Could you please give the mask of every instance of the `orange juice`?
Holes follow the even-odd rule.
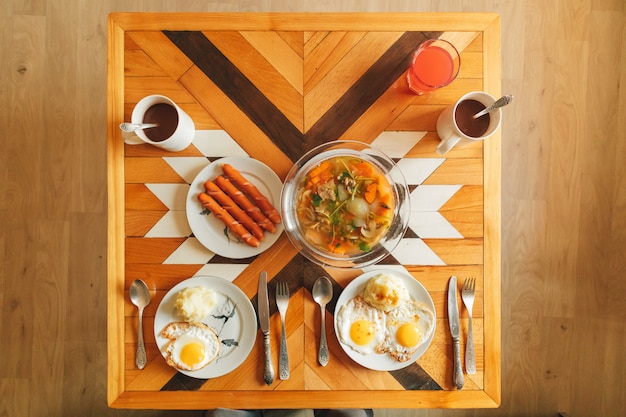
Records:
[[[460,61],[458,54],[453,46],[445,41],[441,40],[433,40],[424,42],[415,53],[408,71],[407,78],[409,88],[418,95],[447,85],[455,79],[458,73]]]

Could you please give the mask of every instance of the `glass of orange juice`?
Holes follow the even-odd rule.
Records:
[[[414,54],[409,67],[407,75],[407,81],[410,90],[419,95],[432,91],[450,84],[457,77],[460,67],[460,57],[458,52],[452,44],[444,40],[438,39],[432,39],[424,42],[420,45]]]

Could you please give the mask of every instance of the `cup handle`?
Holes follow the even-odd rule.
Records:
[[[125,143],[130,145],[134,145],[143,144],[146,143],[134,133],[132,132],[122,132],[122,137]]]
[[[446,138],[441,140],[440,144],[437,146],[436,150],[438,154],[442,155],[446,153],[459,142],[461,138],[456,135],[452,134]]]

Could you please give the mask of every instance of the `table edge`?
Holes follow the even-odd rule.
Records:
[[[456,31],[482,31],[500,19],[498,13],[488,12],[467,13],[463,12],[398,12],[376,13],[367,12],[319,13],[297,13],[223,12],[219,13],[133,12],[114,12],[109,14],[109,20],[125,31],[134,30],[206,30],[206,21],[211,18],[211,30],[276,30],[280,31],[299,30],[380,30],[397,31],[400,25],[404,30],[435,31],[454,25]]]
[[[501,399],[501,205],[501,151],[502,127],[484,144],[483,153],[484,169],[483,199],[484,209],[484,245],[483,276],[490,276],[491,284],[486,291],[483,287],[484,346],[485,369],[483,390],[500,405]],[[484,54],[483,63],[485,84],[484,90],[499,98],[501,94],[501,53],[500,20],[498,17],[490,26],[485,28],[483,32],[483,49],[495,51],[491,54]],[[488,362],[498,366],[487,366]]]
[[[124,89],[123,66],[116,65],[124,56],[124,32],[131,30],[200,30],[206,27],[206,19],[216,19],[213,29],[264,30],[398,30],[399,25],[405,30],[435,31],[448,29],[453,23],[457,31],[483,31],[485,48],[495,52],[484,56],[485,80],[484,89],[495,96],[500,96],[500,16],[495,13],[125,13],[115,12],[108,15],[107,76],[107,177],[108,185],[107,304],[108,317],[107,336],[109,344],[123,344],[123,327],[118,324],[123,315],[124,279],[124,185],[116,180],[124,176],[124,146],[116,121],[123,119],[123,99]],[[491,293],[485,292],[485,327],[490,329],[484,342],[484,358],[497,366],[486,367],[483,391],[402,392],[392,400],[385,399],[382,392],[367,391],[369,398],[379,401],[366,405],[378,408],[444,408],[499,407],[501,400],[501,303],[500,297],[501,247],[501,135],[498,131],[484,146],[484,161],[489,161],[484,170],[484,199],[485,215],[484,246],[493,249],[483,263],[484,274],[492,277]],[[186,399],[187,394],[199,395],[197,391],[189,393],[145,392],[124,391],[124,353],[108,349],[107,403],[113,408],[133,408],[154,407],[154,396],[158,394],[164,408],[175,408],[195,406]],[[342,397],[355,391],[312,392],[294,393],[291,398],[302,398],[299,406],[310,401],[317,403],[322,399],[331,406],[364,406],[362,402],[351,404]],[[230,401],[222,392],[219,403],[208,394],[198,407],[240,405]],[[248,405],[268,407],[276,392],[284,399],[285,391],[263,392],[263,399]],[[237,396],[246,391],[236,391]]]
[[[117,65],[124,60],[124,30],[109,20],[108,31],[107,59],[107,212],[108,216],[107,229],[107,344],[123,345],[124,327],[120,317],[124,317],[123,304],[119,302],[124,295],[124,200],[123,178],[124,174],[124,150],[120,132],[114,121],[123,120],[123,96],[124,92],[123,65]],[[124,356],[123,351],[115,353],[113,349],[107,349],[107,400],[110,405],[123,394],[124,381],[123,372]]]
[[[245,408],[252,409],[285,408],[283,409],[320,408],[320,403],[324,404],[324,408],[436,408],[442,409],[497,408],[501,404],[482,391],[400,391],[391,396],[387,391],[313,391],[301,392],[285,397],[286,391],[264,391],[262,396],[258,396],[256,391],[241,391],[224,393],[220,391],[162,391],[157,393],[141,391],[129,391],[122,394],[113,402],[108,405],[112,408],[137,409],[149,408],[168,409],[183,409],[241,408],[240,396],[251,397],[255,399],[246,403]],[[362,400],[362,396],[367,396],[367,402]]]

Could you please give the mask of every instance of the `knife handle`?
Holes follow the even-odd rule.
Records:
[[[264,375],[264,379],[267,385],[271,385],[274,380],[274,371],[272,361],[270,343],[270,337],[269,332],[264,334],[264,348],[265,354]]]
[[[460,339],[454,339],[453,342],[454,357],[453,380],[454,384],[457,389],[461,389],[464,384],[464,376],[462,370],[461,364],[460,347]]]

